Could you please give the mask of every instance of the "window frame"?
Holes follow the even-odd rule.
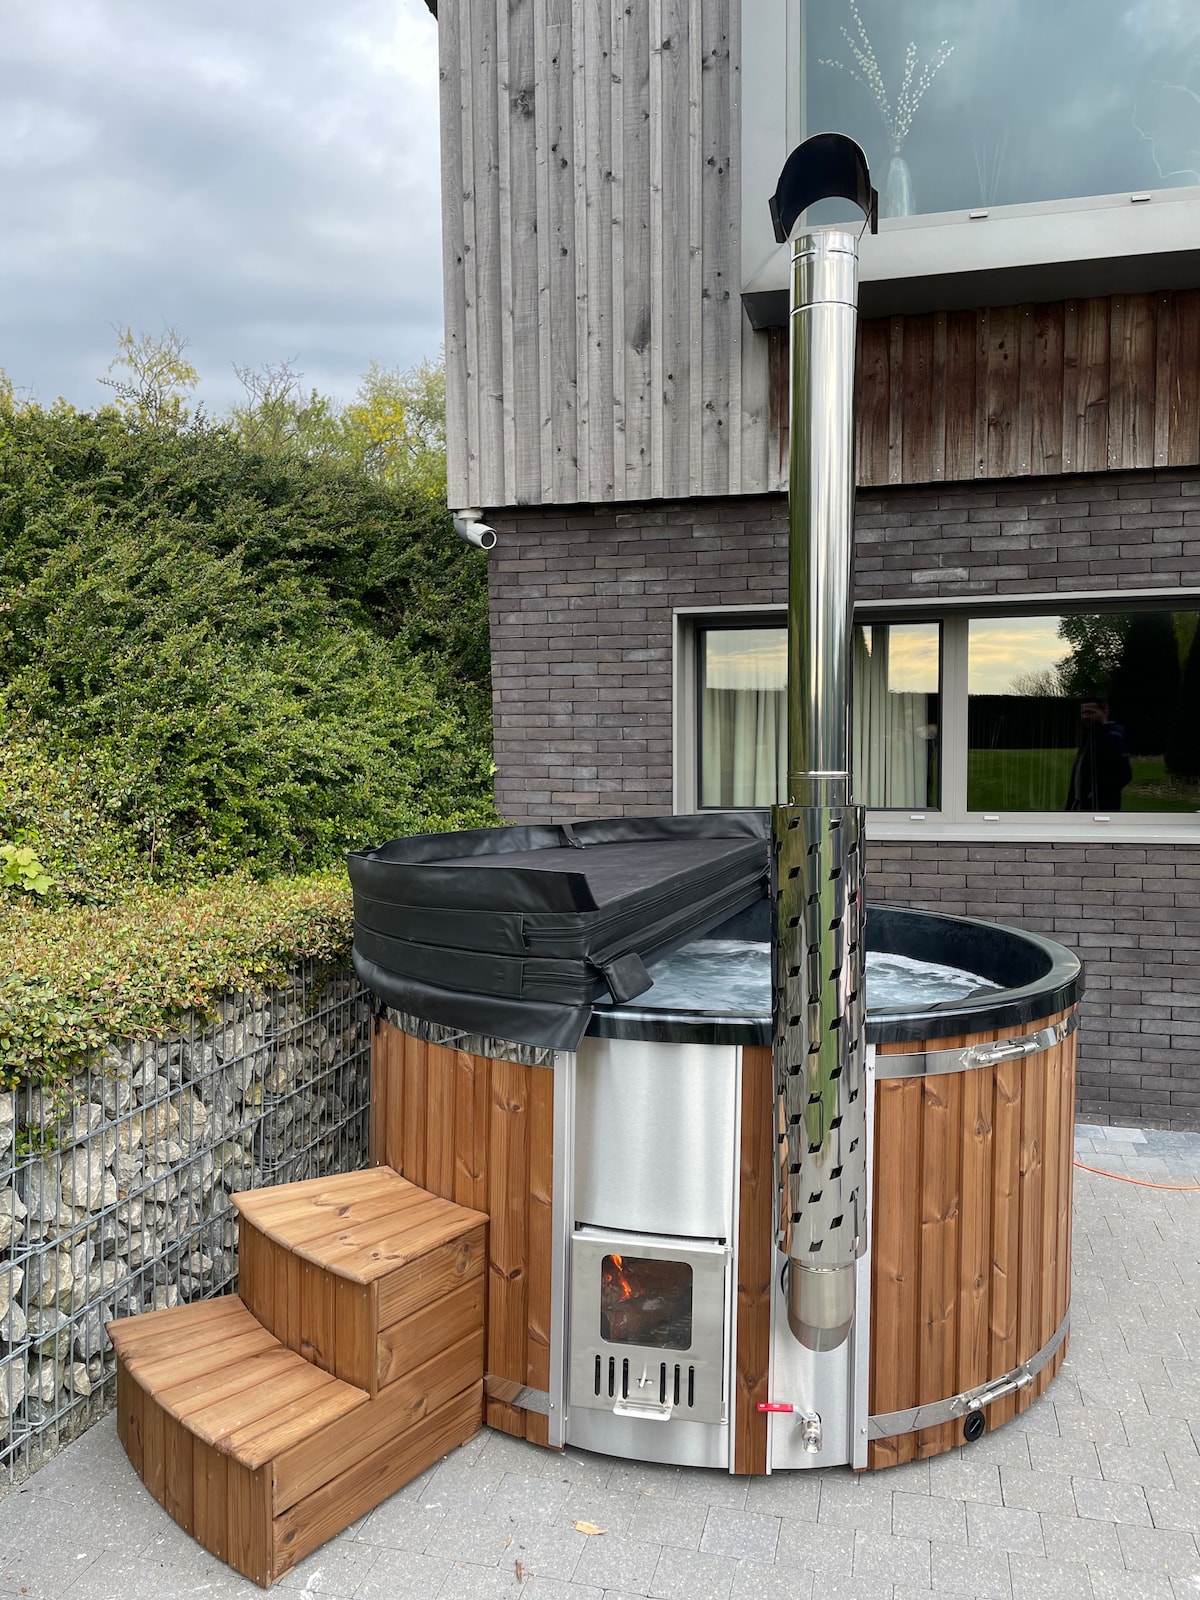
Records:
[[[868,830],[875,839],[1070,843],[1200,844],[1200,812],[1114,813],[1109,816],[1046,812],[983,813],[966,810],[968,749],[968,644],[970,620],[982,616],[1060,615],[1107,611],[1200,609],[1200,588],[1183,587],[1144,590],[1043,593],[1035,595],[863,601],[854,606],[856,622],[940,622],[941,735],[939,755],[941,807],[921,812],[869,809]],[[676,814],[722,809],[699,806],[700,637],[708,627],[780,626],[786,624],[786,605],[774,604],[675,608],[674,617],[673,803]]]

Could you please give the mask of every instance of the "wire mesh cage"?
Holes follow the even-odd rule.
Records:
[[[237,1277],[237,1223],[230,1196],[242,1190],[356,1169],[367,1161],[371,1000],[346,970],[299,964],[283,988],[223,998],[214,1016],[186,1015],[176,1035],[115,1044],[63,1091],[24,1088],[0,1096],[0,1485],[21,1478],[110,1409],[115,1399],[115,1358],[104,1327],[107,1320],[229,1292]]]

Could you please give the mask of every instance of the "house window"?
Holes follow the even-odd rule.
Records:
[[[1196,95],[1200,90],[1200,21],[1195,8],[1169,0],[1055,0],[1011,0],[1001,7],[954,0],[932,8],[926,0],[803,0],[803,104],[806,129],[838,128],[861,142],[880,190],[882,215],[900,216],[1049,201],[1200,183],[1195,131]]]
[[[763,626],[702,628],[698,643],[698,791],[700,808],[762,807],[785,797],[787,784],[787,632],[781,624]],[[857,791],[869,806],[880,809],[937,807],[939,791],[940,704],[940,624],[873,622],[856,624],[853,634],[854,742],[853,764]]]
[[[853,635],[853,787],[855,798],[877,813],[903,813],[906,820],[960,825],[1004,820],[1079,830],[1116,818],[1160,826],[1200,819],[1200,605],[1171,608],[1148,601],[1119,609],[956,612],[916,621],[860,613]],[[778,615],[722,623],[712,618],[695,627],[696,802],[701,809],[764,806],[787,796],[786,627]]]

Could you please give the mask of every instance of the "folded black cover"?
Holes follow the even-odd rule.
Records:
[[[570,824],[496,828],[402,838],[348,857],[355,912],[354,962],[361,980],[386,1003],[429,1021],[542,1047],[574,1049],[585,1032],[595,1000],[630,1000],[651,986],[644,964],[715,926],[764,895],[768,871],[769,816],[763,811],[670,817],[609,819]]]

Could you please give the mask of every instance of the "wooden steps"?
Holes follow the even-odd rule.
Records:
[[[107,1326],[118,1357],[118,1433],[133,1465],[163,1509],[208,1549],[263,1587],[476,1431],[482,1423],[483,1315],[487,1217],[428,1194],[385,1168],[235,1195],[240,1217],[239,1294],[113,1322]]]

